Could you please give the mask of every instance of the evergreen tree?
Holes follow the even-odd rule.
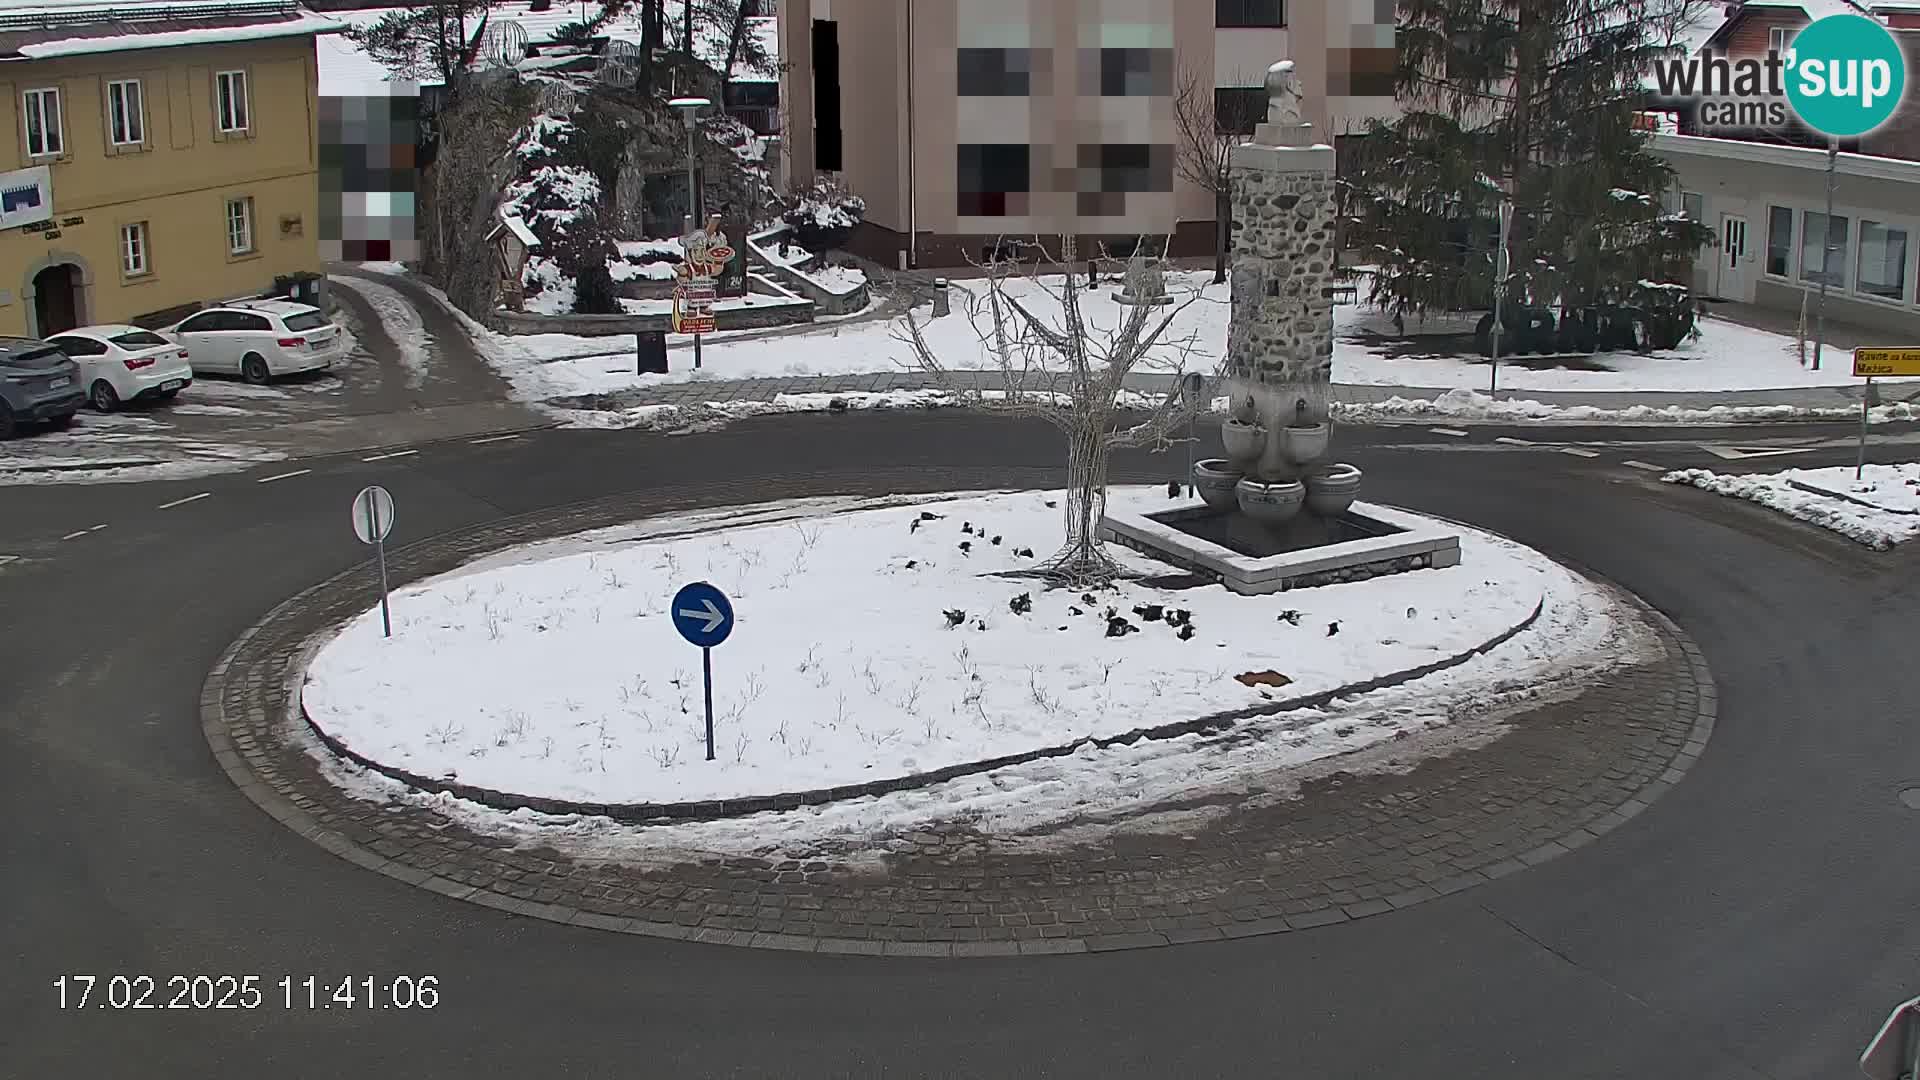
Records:
[[[1686,29],[1707,15],[1708,0],[1399,0],[1398,120],[1372,123],[1346,183],[1353,241],[1381,268],[1372,281],[1371,300],[1397,313],[1486,308],[1492,304],[1500,203],[1512,199],[1507,298],[1513,303],[1570,309],[1625,301],[1641,281],[1676,281],[1710,233],[1703,225],[1663,212],[1663,196],[1673,183],[1672,171],[1634,122],[1652,96],[1642,82],[1653,61],[1673,49]]]

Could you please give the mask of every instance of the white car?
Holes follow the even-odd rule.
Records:
[[[238,374],[251,383],[266,383],[271,377],[330,368],[342,356],[345,342],[339,328],[317,307],[286,300],[261,300],[237,302],[204,309],[161,332],[188,348],[195,369],[203,373]]]
[[[152,331],[130,325],[113,324],[84,327],[45,339],[78,364],[81,384],[91,404],[101,412],[110,412],[125,402],[156,399],[169,400],[192,383],[194,377],[189,350]]]

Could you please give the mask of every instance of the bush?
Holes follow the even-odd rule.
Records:
[[[828,181],[820,180],[796,195],[793,203],[781,219],[794,230],[795,240],[808,251],[819,253],[844,247],[852,232],[863,219],[866,208],[863,199]]]
[[[552,256],[556,267],[575,282],[574,313],[579,314],[619,314],[623,309],[608,266],[617,255],[617,249],[607,236],[596,214],[586,211],[557,241]]]

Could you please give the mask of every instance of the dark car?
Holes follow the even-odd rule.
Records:
[[[57,427],[65,427],[86,400],[84,388],[80,384],[78,365],[56,346],[37,339],[0,336],[0,439],[12,438],[21,423],[48,422]]]

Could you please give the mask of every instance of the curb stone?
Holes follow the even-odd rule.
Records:
[[[283,694],[292,688],[256,673],[255,667],[297,670],[302,649],[273,644],[265,635],[321,595],[325,582],[286,600],[238,637],[213,667],[202,690],[202,725],[211,753],[242,794],[291,830],[349,862],[447,897],[548,921],[643,937],[829,954],[974,958],[1069,954],[1217,941],[1315,928],[1383,914],[1482,884],[1581,847],[1630,821],[1691,768],[1709,742],[1717,714],[1717,691],[1701,651],[1671,620],[1642,602],[1634,602],[1660,635],[1686,706],[1685,728],[1656,736],[1662,759],[1651,764],[1652,775],[1618,802],[1590,804],[1591,818],[1485,861],[1419,856],[1438,868],[1458,867],[1458,872],[1416,888],[1370,896],[1335,891],[1329,905],[1263,915],[1255,907],[1214,913],[1211,925],[1149,926],[1130,912],[1108,912],[1114,932],[1074,931],[1085,915],[1029,928],[1036,933],[1014,940],[891,940],[749,929],[754,920],[734,918],[738,928],[619,916],[577,905],[506,894],[500,881],[488,888],[406,861],[407,848],[397,858],[380,854],[360,838],[322,822],[331,815],[324,802],[355,806],[356,800],[321,780],[303,787],[272,754],[288,749],[275,743],[295,728]],[[494,542],[488,550],[590,529],[639,516],[628,504],[640,496],[621,496],[505,520],[478,531],[414,544],[394,556],[405,581],[440,572],[439,563],[458,565],[483,552],[474,534]],[[710,490],[652,493],[651,514],[671,513],[728,495]],[[885,491],[912,490],[916,483],[956,487],[950,480],[922,476],[901,486],[877,485]],[[977,486],[1005,488],[1007,476],[1002,472]],[[303,801],[319,809],[320,819],[301,807]],[[763,860],[725,860],[744,865]]]

